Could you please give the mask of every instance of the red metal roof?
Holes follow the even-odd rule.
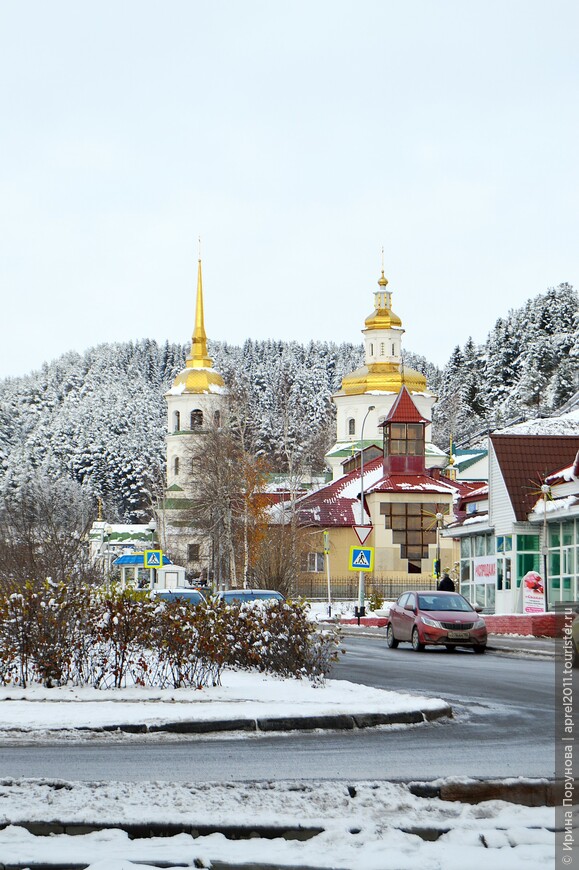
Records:
[[[540,488],[552,470],[564,468],[572,462],[579,448],[579,436],[523,435],[492,434],[490,437],[517,521],[525,521],[541,493]]]
[[[297,507],[300,524],[324,527],[338,527],[351,526],[360,522],[359,505],[360,470],[357,469],[298,501]],[[383,471],[382,458],[380,457],[364,466],[364,495],[375,492],[384,493],[388,492],[403,495],[407,493],[442,494],[462,494],[468,490],[471,485],[445,478],[435,478],[425,473],[413,475],[409,474],[384,475]]]
[[[398,395],[387,416],[381,425],[383,426],[387,423],[395,422],[406,423],[429,423],[430,421],[421,415],[406,387],[403,386]]]
[[[375,485],[368,491],[375,492],[410,492],[453,493],[458,489],[450,480],[441,478],[435,479],[429,475],[425,474],[407,475],[397,474],[395,475],[386,475],[379,483]]]

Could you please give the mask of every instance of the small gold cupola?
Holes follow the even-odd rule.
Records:
[[[224,390],[224,382],[222,377],[213,367],[213,360],[208,356],[207,341],[204,323],[204,317],[201,258],[198,262],[198,271],[195,322],[190,351],[186,359],[186,366],[174,379],[171,392],[199,393],[220,392]]]
[[[392,310],[392,293],[387,289],[388,284],[383,267],[378,283],[378,289],[374,294],[374,311],[366,318],[363,331],[365,348],[365,366],[343,377],[341,390],[335,395],[359,395],[367,393],[398,393],[403,385],[411,392],[426,392],[426,379],[424,375],[405,366],[402,359],[401,340],[404,331],[401,320]]]
[[[374,293],[374,303],[375,309],[372,314],[367,317],[365,321],[365,329],[388,329],[392,327],[402,327],[402,320],[392,311],[392,293],[386,289],[388,282],[382,269],[381,276],[377,283],[380,289]]]

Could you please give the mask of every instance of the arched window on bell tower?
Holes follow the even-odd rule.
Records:
[[[176,410],[173,414],[173,432],[178,432],[180,429],[180,412]]]
[[[220,428],[221,424],[221,415],[219,410],[214,411],[214,424],[215,428]]]
[[[176,478],[179,474],[179,457],[175,457],[174,459],[173,466],[174,475]]]
[[[355,435],[355,419],[351,417],[348,421],[348,433],[351,437]]]
[[[190,429],[198,429],[202,428],[203,424],[203,412],[199,409],[195,409],[191,411],[190,420]]]

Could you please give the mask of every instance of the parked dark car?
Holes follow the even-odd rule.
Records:
[[[222,591],[218,593],[218,597],[226,603],[231,604],[239,604],[248,602],[263,601],[285,601],[284,597],[279,591],[263,589],[254,589],[240,588]]]
[[[387,643],[390,648],[396,648],[400,642],[410,642],[414,650],[421,651],[428,645],[443,645],[450,651],[463,646],[471,647],[475,653],[481,654],[485,652],[487,641],[487,629],[484,621],[479,614],[480,608],[473,607],[463,596],[455,592],[433,591],[414,591],[403,593],[395,604],[391,605],[387,627]]]
[[[153,599],[166,602],[177,601],[194,605],[202,604],[206,599],[205,595],[200,589],[178,588],[162,589],[154,590],[152,594]]]

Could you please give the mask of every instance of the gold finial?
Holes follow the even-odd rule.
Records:
[[[385,277],[384,270],[384,248],[382,245],[381,252],[381,277],[378,282],[379,286],[383,287],[387,286],[388,282]]]

